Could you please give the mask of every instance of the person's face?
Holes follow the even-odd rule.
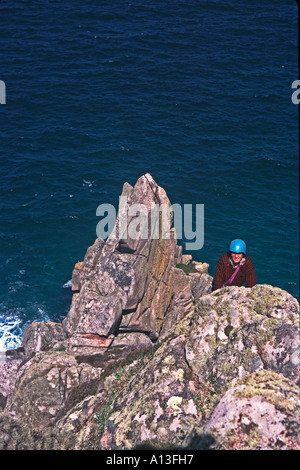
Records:
[[[231,255],[234,263],[239,263],[241,260],[243,256],[243,253],[237,253],[231,252]]]

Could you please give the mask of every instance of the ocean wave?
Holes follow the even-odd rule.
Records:
[[[0,314],[0,352],[5,351],[11,349],[15,349],[21,346],[22,341],[22,337],[21,320],[20,318],[14,316],[10,316],[6,317],[6,316]]]
[[[62,287],[65,288],[70,288],[72,285],[72,279],[71,279],[64,284],[63,285]]]
[[[46,322],[51,321],[51,318],[43,305],[37,302],[33,302],[22,307],[11,307],[4,302],[0,304],[0,351],[5,351],[11,349],[15,349],[21,346],[25,329],[29,325],[34,321],[37,322]]]

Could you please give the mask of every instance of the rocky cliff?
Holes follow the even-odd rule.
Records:
[[[182,255],[170,217],[168,229],[171,236],[165,237],[160,223],[155,238],[147,222],[147,236],[139,238],[130,235],[119,222],[125,211],[127,227],[136,221],[129,208],[141,203],[146,208],[145,221],[150,222],[153,205],[172,207],[165,192],[148,174],[140,177],[135,186],[124,184],[122,196],[126,196],[126,206],[119,209],[115,228],[106,241],[98,239],[87,250],[84,260],[75,265],[72,277],[73,298],[69,313],[62,323],[32,323],[25,331],[21,348],[6,352],[0,364],[0,449],[92,449],[115,450],[146,449],[300,449],[299,431],[300,413],[299,388],[300,347],[299,332],[299,303],[290,294],[273,286],[257,285],[251,289],[231,287],[211,292],[212,277],[207,273],[208,265]]]

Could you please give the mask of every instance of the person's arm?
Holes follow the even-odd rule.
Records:
[[[246,268],[246,287],[250,287],[250,288],[257,284],[256,275],[254,266],[253,261],[249,258],[248,257]]]
[[[216,269],[215,274],[213,281],[212,288],[213,291],[218,289],[222,287],[225,281],[224,278],[224,270],[222,257],[220,257],[219,261],[218,261]]]

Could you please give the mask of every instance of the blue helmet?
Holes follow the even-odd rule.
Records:
[[[246,245],[244,241],[240,239],[234,239],[230,244],[229,251],[236,253],[242,253],[246,254]]]

